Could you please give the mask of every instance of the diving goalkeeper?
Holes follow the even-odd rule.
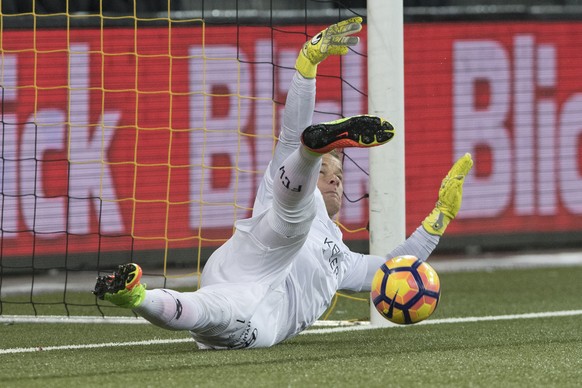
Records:
[[[383,257],[352,252],[342,241],[342,233],[332,219],[339,213],[343,191],[341,160],[334,150],[338,148],[382,146],[393,138],[395,131],[391,124],[379,117],[363,115],[312,125],[312,117],[315,104],[315,80],[318,64],[330,55],[342,55],[359,42],[362,18],[355,17],[330,26],[303,45],[296,62],[296,70],[287,96],[280,137],[273,156],[259,187],[251,218],[236,222],[234,235],[211,255],[201,274],[201,287],[195,292],[179,292],[168,289],[147,290],[140,282],[142,269],[135,263],[123,265],[113,275],[98,277],[94,292],[97,296],[119,306],[131,309],[150,322],[165,329],[189,331],[201,349],[230,349],[268,347],[295,336],[313,324],[330,305],[337,290],[369,291],[374,272],[390,257],[407,254],[426,260],[437,245],[448,224],[456,215],[461,205],[463,181],[472,166],[471,156],[466,154],[457,161],[442,182],[435,208],[405,242]]]

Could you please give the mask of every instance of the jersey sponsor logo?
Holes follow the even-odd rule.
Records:
[[[332,273],[337,277],[339,273],[339,258],[341,254],[341,251],[337,243],[330,239],[325,237],[323,244],[322,250],[323,256],[328,262]]]

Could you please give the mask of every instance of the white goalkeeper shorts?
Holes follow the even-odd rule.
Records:
[[[211,319],[207,327],[192,333],[200,347],[221,348],[265,347],[273,345],[281,336],[281,332],[286,330],[285,320],[288,314],[289,297],[286,292],[284,282],[289,273],[293,259],[307,239],[307,234],[290,238],[286,238],[272,231],[266,221],[267,211],[258,216],[237,222],[237,229],[232,237],[226,243],[216,250],[205,265],[201,279],[201,288],[195,293],[208,312],[216,311],[216,320]],[[223,316],[226,309],[229,322],[221,322]]]
[[[200,349],[231,349],[269,347],[279,342],[281,327],[283,327],[288,307],[288,300],[282,288],[275,290],[270,290],[263,285],[257,284],[242,284],[217,284],[200,289],[195,293],[202,297],[204,303],[213,310],[220,306],[220,315],[223,316],[222,312],[227,311],[228,322],[223,325],[210,324],[207,330],[190,331]]]

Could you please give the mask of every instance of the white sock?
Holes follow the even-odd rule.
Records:
[[[203,292],[198,291],[181,293],[173,290],[165,289],[146,290],[146,296],[143,302],[137,308],[133,309],[136,313],[155,325],[168,330],[193,330],[206,333],[220,333],[230,324],[231,314],[226,300],[222,300],[222,296],[213,294],[207,295]]]
[[[189,330],[195,327],[199,316],[197,303],[190,298],[187,297],[187,293],[180,293],[172,290],[164,289],[155,289],[153,290],[146,290],[146,295],[144,300],[134,311],[141,316],[153,324],[160,327],[171,330]]]
[[[284,236],[290,237],[307,233],[315,214],[314,192],[316,188],[321,164],[321,155],[317,155],[310,152],[303,147],[299,147],[282,163],[274,177],[273,188],[273,208],[268,215],[268,222],[276,232]]]

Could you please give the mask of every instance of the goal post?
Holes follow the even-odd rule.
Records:
[[[396,136],[387,146],[370,149],[369,216],[370,242],[370,254],[383,256],[393,249],[405,239],[406,212],[405,205],[405,168],[404,145],[405,136],[404,119],[404,77],[403,22],[403,1],[368,0],[367,6],[368,42],[368,113],[387,118],[396,128]],[[372,325],[391,325],[388,321],[381,317],[372,304],[370,304],[370,320]]]

